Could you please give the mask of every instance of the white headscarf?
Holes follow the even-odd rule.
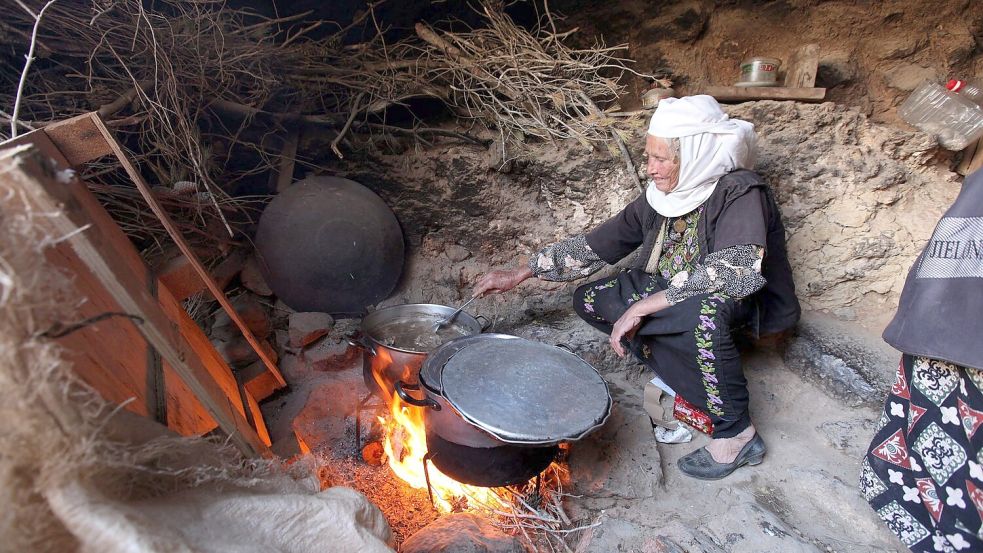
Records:
[[[668,98],[661,100],[651,120],[648,134],[662,138],[678,138],[680,142],[680,165],[678,186],[668,194],[660,192],[650,180],[646,193],[647,202],[660,214],[666,217],[675,217],[683,215],[695,209],[709,198],[721,177],[734,170],[743,168],[751,169],[755,161],[757,138],[752,124],[742,120],[731,119],[723,112],[715,99],[707,94],[680,98]]]

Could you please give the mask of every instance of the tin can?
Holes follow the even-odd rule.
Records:
[[[742,83],[766,84],[773,84],[777,82],[778,71],[782,61],[776,58],[764,57],[753,57],[747,59],[740,64]]]

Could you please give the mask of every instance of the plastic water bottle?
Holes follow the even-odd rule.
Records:
[[[903,120],[925,132],[936,136],[943,147],[953,151],[961,150],[983,135],[983,108],[961,92],[954,92],[932,81],[925,81],[915,89],[898,108],[898,114]]]
[[[946,88],[951,91],[957,93],[961,96],[967,98],[983,108],[983,80],[974,78],[967,80],[952,80],[948,81]]]

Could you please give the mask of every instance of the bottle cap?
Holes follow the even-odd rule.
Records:
[[[962,89],[966,85],[965,81],[959,80],[949,80],[945,87],[952,92],[957,92]]]

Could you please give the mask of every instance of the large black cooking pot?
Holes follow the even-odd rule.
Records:
[[[403,304],[380,309],[366,315],[362,320],[358,335],[349,342],[363,351],[363,379],[367,388],[388,403],[392,398],[395,382],[400,381],[410,384],[417,384],[420,370],[429,353],[444,343],[458,337],[479,334],[483,328],[478,319],[463,311],[459,313],[451,323],[434,332],[434,324],[445,319],[457,310],[452,307],[434,304]]]
[[[418,385],[401,382],[395,384],[396,393],[407,403],[426,408],[424,421],[431,460],[444,473],[464,483],[483,486],[502,486],[524,482],[544,470],[555,457],[559,443],[578,440],[604,423],[610,412],[611,399],[606,384],[591,366],[569,351],[502,334],[483,334],[453,340],[434,351],[421,368]],[[422,392],[422,397],[411,397],[407,389]]]

